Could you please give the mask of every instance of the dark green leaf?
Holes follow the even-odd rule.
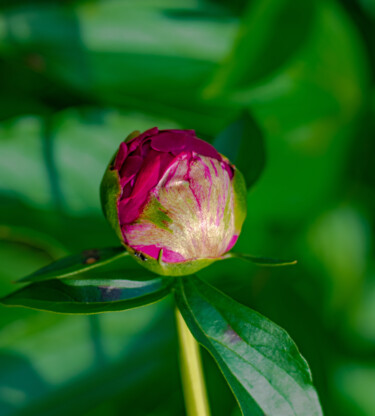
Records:
[[[9,306],[21,306],[41,310],[71,314],[88,314],[113,311],[119,311],[145,305],[161,299],[169,293],[172,279],[168,278],[159,278],[150,279],[150,275],[145,271],[143,280],[129,280],[122,278],[108,279],[99,274],[83,279],[50,280],[33,283],[1,299],[0,303]]]
[[[176,288],[176,298],[178,306],[187,324],[195,337],[214,357],[234,393],[245,416],[321,416],[322,412],[316,392],[312,384],[311,374],[308,365],[287,333],[278,326],[256,312],[238,303],[194,276],[179,278]]]
[[[297,260],[284,260],[265,257],[258,257],[247,254],[238,253],[230,252],[223,256],[224,259],[231,258],[237,258],[252,262],[253,263],[258,265],[271,267],[284,266],[293,265],[297,263]]]
[[[60,260],[56,261],[37,271],[19,280],[20,283],[27,282],[35,282],[53,279],[56,278],[70,278],[87,271],[101,267],[120,259],[128,255],[127,251],[122,247],[115,247],[113,248],[93,249],[84,251],[81,253],[66,257]]]
[[[264,139],[262,131],[257,123],[247,110],[241,117],[229,126],[222,132],[218,136],[213,143],[217,150],[229,158],[243,174],[248,188],[250,188],[258,179],[264,169],[266,156]]]

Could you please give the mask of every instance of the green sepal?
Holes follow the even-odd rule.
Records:
[[[222,256],[222,259],[238,258],[247,261],[251,262],[260,266],[275,267],[284,266],[288,266],[297,264],[297,260],[276,259],[267,257],[259,257],[247,254],[232,252],[230,252]]]
[[[158,260],[154,258],[143,253],[138,252],[126,245],[124,245],[128,251],[138,263],[147,269],[159,275],[166,276],[180,276],[191,275],[217,261],[222,259],[221,258],[213,259],[205,258],[207,259],[198,259],[190,261],[175,263],[166,263],[162,261],[162,249],[160,252]]]
[[[120,178],[117,170],[113,169],[113,165],[117,152],[116,152],[108,166],[103,176],[100,187],[100,196],[102,209],[105,217],[116,233],[121,242],[123,238],[119,222],[117,207],[119,197],[120,199],[121,193]]]
[[[137,137],[141,134],[141,132],[137,130],[134,131],[128,135],[124,141],[124,142],[128,142],[133,139]]]
[[[247,189],[245,180],[243,174],[235,167],[232,183],[234,194],[234,213],[235,229],[237,233],[240,233],[242,226],[247,214]]]

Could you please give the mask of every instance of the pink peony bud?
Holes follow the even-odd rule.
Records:
[[[209,144],[197,138],[193,130],[159,130],[155,127],[141,134],[134,132],[121,145],[104,175],[101,187],[101,199],[104,213],[128,251],[147,268],[162,275],[181,275],[193,273],[218,259],[232,248],[236,242],[246,215],[246,188],[242,174]]]

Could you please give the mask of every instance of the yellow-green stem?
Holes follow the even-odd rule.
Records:
[[[201,362],[199,347],[198,343],[195,340],[181,315],[180,311],[176,308],[176,316],[180,349],[180,363],[183,389],[186,408],[187,416],[210,416],[210,412],[208,402]]]

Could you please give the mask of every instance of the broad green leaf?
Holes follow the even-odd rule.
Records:
[[[0,185],[0,193],[15,197],[22,197],[23,201],[35,206],[43,206],[49,208],[53,207],[53,200],[51,192],[49,180],[46,169],[45,149],[46,145],[44,134],[44,126],[43,119],[39,117],[30,116],[17,119],[8,120],[0,124],[0,177],[3,178]]]
[[[48,119],[37,116],[27,116],[15,118],[0,123],[0,177],[7,179],[0,183],[0,193],[20,200],[35,207],[52,210],[57,207],[62,211],[77,215],[85,214],[102,216],[98,191],[103,174],[111,158],[124,138],[136,128],[142,131],[154,126],[162,128],[180,128],[181,126],[171,120],[138,113],[121,111],[104,108],[75,108],[58,112]]]
[[[247,10],[242,20],[235,45],[229,56],[216,74],[211,83],[206,89],[206,95],[215,96],[230,88],[240,88],[254,83],[269,76],[286,63],[296,54],[303,45],[311,29],[314,16],[315,0],[309,0],[302,2],[297,2],[293,0],[256,0],[250,2]]]
[[[332,385],[336,395],[340,398],[347,408],[351,409],[350,415],[367,416],[373,415],[375,407],[375,397],[373,393],[375,386],[375,364],[373,356],[365,361],[359,359],[355,360],[351,357],[340,361],[335,367],[332,378]]]
[[[76,214],[82,215],[93,214],[103,216],[100,204],[99,189],[103,175],[111,159],[126,136],[136,129],[142,131],[154,126],[162,128],[175,128],[182,127],[169,119],[163,119],[138,113],[96,108],[77,108],[59,112],[53,119],[53,145],[54,160],[62,195],[64,196],[64,210]]]
[[[264,169],[266,158],[265,146],[263,134],[258,124],[248,111],[245,111],[241,117],[230,125],[217,136],[213,144],[219,152],[223,154],[229,158],[243,174],[249,189],[257,180]]]
[[[128,252],[122,247],[114,247],[112,248],[94,249],[86,250],[79,254],[72,255],[56,261],[19,280],[20,283],[29,282],[35,282],[53,279],[73,278],[77,275],[109,264],[128,256]]]
[[[205,3],[182,0],[178,3],[170,1],[147,1],[127,2],[115,0],[63,5],[39,4],[37,8],[23,7],[9,8],[3,15],[0,42],[0,53],[19,56],[30,50],[35,51],[41,64],[41,74],[46,73],[55,80],[71,86],[81,92],[105,101],[115,102],[120,105],[128,104],[127,97],[147,102],[151,101],[178,104],[184,108],[184,101],[190,102],[195,99],[195,91],[229,51],[238,20],[225,14],[226,9],[212,5],[208,7]],[[181,90],[185,92],[181,101]]]
[[[179,385],[179,378],[177,361],[175,354],[175,343],[173,314],[168,301],[163,301],[140,309],[129,310],[124,312],[85,316],[72,316],[34,311],[16,323],[0,329],[0,415],[5,416],[31,416],[52,415],[56,416],[92,414],[96,416],[122,413],[124,409],[136,409],[142,414],[154,414],[152,410],[166,402],[178,409],[164,414],[178,414],[183,405]],[[6,315],[13,310],[1,307],[1,315]],[[107,404],[111,406],[107,413],[103,408]],[[143,400],[147,390],[147,401]]]
[[[299,248],[300,256],[304,256],[304,262],[308,264],[310,269],[315,276],[319,276],[326,292],[325,305],[339,313],[342,325],[347,319],[349,311],[353,307],[358,312],[359,308],[358,301],[363,293],[368,294],[368,290],[364,290],[365,277],[369,270],[368,256],[371,251],[369,220],[358,208],[353,205],[346,204],[345,206],[339,206],[322,213],[319,217],[313,219],[306,230],[305,241],[301,241]],[[353,323],[353,319],[349,318],[349,324]],[[362,306],[365,301],[362,298]]]
[[[226,254],[222,257],[225,259],[233,258],[237,258],[251,262],[258,265],[265,266],[275,267],[280,266],[284,266],[293,265],[297,263],[297,260],[284,260],[265,257],[258,257],[247,254],[231,252]]]
[[[1,299],[0,303],[7,306],[20,306],[59,313],[76,314],[87,314],[126,310],[152,303],[166,296],[170,290],[172,279],[168,278],[151,278],[145,271],[145,280],[129,280],[119,277],[113,279],[94,274],[89,278],[58,280],[50,280],[33,283]],[[122,277],[126,273],[122,272]]]
[[[321,416],[322,412],[317,394],[312,384],[311,374],[308,365],[287,333],[275,324],[258,313],[240,304],[194,276],[179,278],[176,285],[176,298],[177,304],[187,324],[195,337],[214,357],[236,397],[244,416]]]
[[[254,187],[249,203],[248,222],[249,232],[247,236],[249,240],[254,237],[254,225],[266,221],[276,223],[306,220],[320,209],[322,198],[327,200],[338,186],[338,178],[348,153],[350,140],[357,136],[353,133],[368,90],[367,62],[363,52],[363,44],[354,26],[345,12],[337,2],[316,2],[312,28],[308,37],[298,52],[275,73],[255,83],[220,91],[220,102],[226,102],[229,107],[248,107],[260,126],[265,137],[267,153],[267,164],[258,186]],[[249,62],[248,71],[252,70],[251,63],[240,50],[232,56],[233,71],[236,62]],[[228,85],[232,82],[228,80],[224,83]],[[248,39],[249,44],[254,40]],[[251,158],[249,153],[249,167]]]

